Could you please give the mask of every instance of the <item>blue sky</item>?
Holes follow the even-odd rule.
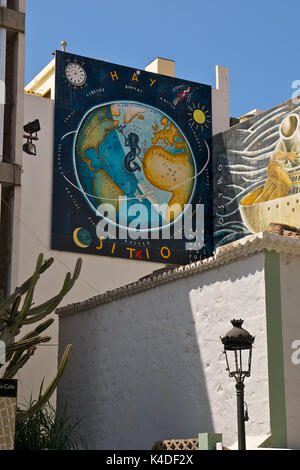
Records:
[[[141,69],[158,56],[176,61],[176,77],[183,78],[215,86],[215,64],[228,66],[230,74],[230,115],[237,117],[254,108],[265,110],[290,98],[293,91],[291,87],[294,80],[300,80],[300,32],[299,24],[300,0],[277,1],[265,0],[246,2],[238,0],[122,0],[27,0],[26,61],[26,84],[53,58],[52,52],[60,47],[61,40],[67,40],[69,52]]]

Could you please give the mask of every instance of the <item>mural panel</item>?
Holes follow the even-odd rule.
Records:
[[[211,90],[209,86],[146,72],[122,66],[66,53],[56,52],[56,83],[52,239],[52,249],[177,264],[184,264],[209,256],[212,252],[211,113]]]
[[[300,226],[300,119],[300,104],[289,100],[259,115],[237,125],[225,132],[214,137],[213,142],[214,152],[213,156],[214,166],[213,176],[214,184],[214,244],[216,248],[236,240],[250,234],[257,233],[267,230],[271,222],[281,223],[293,226]]]

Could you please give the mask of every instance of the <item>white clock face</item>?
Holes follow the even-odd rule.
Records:
[[[76,63],[70,63],[66,66],[65,73],[66,77],[69,81],[72,84],[76,86],[82,86],[86,81],[87,76],[85,71],[81,65]]]

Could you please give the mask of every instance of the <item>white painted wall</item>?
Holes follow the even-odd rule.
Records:
[[[157,58],[154,60],[149,64],[145,67],[145,71],[164,75],[172,77],[175,77],[175,62],[172,60],[160,58]]]
[[[253,357],[253,373],[246,381],[245,399],[248,404],[250,420],[246,425],[247,436],[269,434],[269,420],[266,327],[265,317],[264,254],[259,254],[247,259],[165,284],[122,299],[107,303],[84,312],[61,317],[59,342],[61,351],[68,342],[73,344],[72,355],[58,390],[58,404],[60,410],[67,402],[71,414],[81,420],[81,432],[91,449],[150,449],[156,440],[179,438],[195,438],[201,432],[223,432],[225,446],[237,441],[235,382],[227,376],[220,338],[231,328],[230,321],[234,318],[244,318],[244,327],[256,336]]]
[[[30,93],[28,94],[34,93],[42,97],[46,95],[50,92],[51,99],[55,100],[55,57],[38,75],[34,77],[34,78],[25,88],[25,92]]]
[[[226,130],[230,127],[230,112],[229,89],[229,72],[228,68],[217,64],[216,69],[216,88],[212,88],[212,114],[213,118],[212,127],[212,135],[215,135]]]
[[[23,160],[22,191],[22,203],[20,219],[20,254],[18,260],[18,285],[32,274],[39,253],[44,253],[45,257],[55,257],[55,264],[41,277],[35,302],[41,302],[55,295],[61,287],[66,273],[74,268],[76,260],[79,256],[83,258],[83,265],[80,277],[73,289],[64,300],[61,305],[77,302],[134,281],[164,266],[163,264],[113,258],[94,255],[79,255],[75,253],[57,252],[50,249],[52,202],[53,143],[54,101],[25,94],[25,109],[24,124],[39,118],[41,126],[41,131],[38,135],[37,150],[38,155],[35,157],[25,154]],[[23,369],[21,375],[19,401],[25,401],[32,393],[36,396],[40,387],[41,379],[45,376],[47,384],[55,373],[57,365],[58,324],[56,321],[51,330],[52,342],[43,346]]]
[[[283,349],[284,365],[285,389],[286,414],[287,426],[287,435],[288,447],[294,449],[300,449],[300,416],[299,403],[300,381],[300,322],[299,295],[300,263],[300,257],[291,255],[281,254],[280,259],[281,297],[282,321]]]

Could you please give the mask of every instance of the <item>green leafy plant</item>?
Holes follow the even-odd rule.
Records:
[[[38,410],[34,415],[30,414],[28,418],[17,421],[15,433],[15,450],[87,450],[87,445],[80,435],[78,431],[79,422],[71,418],[67,412],[67,406],[65,406],[63,414],[57,417],[55,409],[52,404],[48,401],[43,408]],[[34,401],[30,400],[28,409],[32,409],[40,400]],[[17,417],[19,414],[23,415],[26,410],[17,409]]]
[[[0,364],[0,377],[8,379],[14,378],[18,372],[27,362],[37,349],[38,345],[49,342],[52,338],[48,336],[41,336],[44,331],[54,322],[53,318],[45,320],[58,306],[64,297],[71,289],[78,278],[81,270],[82,260],[78,258],[73,275],[67,273],[62,287],[59,293],[45,302],[35,307],[33,303],[34,292],[38,281],[40,277],[53,263],[54,259],[52,258],[45,260],[42,254],[40,254],[37,261],[36,268],[32,276],[18,288],[6,299],[0,298],[0,341],[4,341],[6,348],[6,364]],[[66,366],[71,350],[71,345],[67,345],[59,366],[56,377],[52,381],[44,393],[40,395],[38,400],[28,409],[23,411],[19,411],[17,415],[17,421],[23,421],[35,415],[46,404],[56,388]],[[34,329],[16,341],[16,337],[20,334],[24,325],[30,325],[43,321]]]

